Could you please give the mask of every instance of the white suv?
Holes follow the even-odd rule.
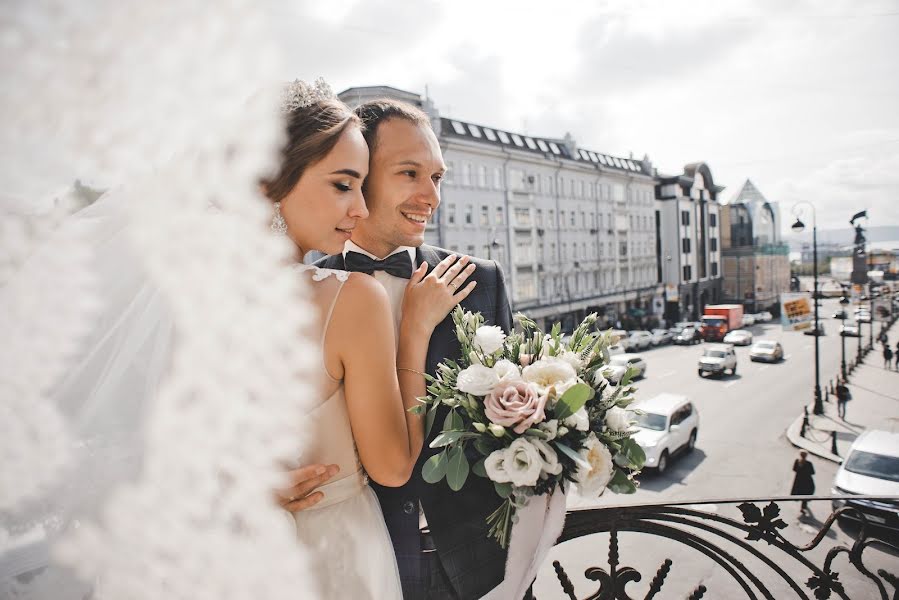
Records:
[[[866,430],[854,441],[845,459],[838,470],[833,483],[832,495],[899,496],[899,434],[880,430]],[[833,499],[834,510],[843,506],[849,506],[864,514],[868,523],[876,526],[899,530],[899,501],[883,499],[865,499],[847,500]],[[844,518],[859,519],[858,515],[851,511],[840,514]]]
[[[698,370],[700,378],[707,373],[714,375],[722,375],[725,371],[729,369],[732,375],[736,375],[737,365],[737,360],[736,355],[732,346],[727,344],[713,344],[707,345],[699,361]]]
[[[631,406],[631,417],[637,429],[634,439],[646,454],[645,466],[654,469],[660,474],[665,472],[669,466],[670,458],[679,451],[689,452],[694,449],[698,433],[699,417],[696,407],[684,396],[664,393],[647,400],[639,401]]]

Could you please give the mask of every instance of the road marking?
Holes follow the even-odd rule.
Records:
[[[664,373],[659,376],[661,378],[669,377],[670,376],[676,374],[676,371],[672,370]]]
[[[732,381],[724,385],[725,388],[728,388],[738,383],[738,381],[734,380],[736,381]]]

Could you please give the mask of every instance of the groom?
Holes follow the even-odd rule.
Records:
[[[438,142],[427,115],[414,106],[391,100],[376,100],[357,107],[356,112],[366,126],[365,137],[370,149],[370,171],[363,188],[370,216],[358,223],[342,255],[329,256],[316,263],[320,267],[370,272],[388,291],[398,324],[404,290],[412,270],[424,261],[434,267],[451,252],[423,244],[427,222],[433,218],[440,201],[440,181],[446,169]],[[395,489],[371,484],[378,497],[395,550],[405,599],[462,599],[479,598],[503,581],[506,553],[487,533],[486,517],[501,503],[490,480],[471,476],[462,491],[452,492],[444,481],[429,485],[420,477],[423,463],[436,452],[427,446],[437,434],[446,414],[438,414],[409,483]],[[467,310],[482,313],[487,324],[495,324],[510,332],[512,317],[501,267],[495,262],[471,258],[477,267],[471,278],[479,284],[461,305]],[[425,368],[432,376],[443,360],[460,358],[460,349],[450,315],[432,333]]]

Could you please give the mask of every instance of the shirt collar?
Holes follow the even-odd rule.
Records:
[[[388,257],[378,257],[367,251],[356,244],[349,239],[345,244],[343,255],[345,257],[347,252],[351,251],[363,254],[375,260],[383,260]],[[415,248],[407,246],[401,246],[392,251],[388,256],[404,251],[408,252],[412,264],[416,265],[416,255]]]

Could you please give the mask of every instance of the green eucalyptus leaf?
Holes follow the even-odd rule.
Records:
[[[494,486],[497,493],[501,498],[506,499],[510,497],[512,493],[513,487],[511,483],[502,483],[494,482]]]
[[[554,445],[562,452],[572,460],[580,467],[586,469],[590,469],[591,467],[589,463],[577,452],[568,446],[559,442],[555,442]]]
[[[422,478],[429,483],[437,483],[445,477],[447,471],[448,463],[446,452],[444,451],[429,458],[422,467]]]
[[[474,435],[463,431],[443,431],[435,437],[429,445],[432,448],[436,448],[449,445],[462,439]]]
[[[579,383],[569,388],[556,402],[555,409],[555,417],[561,420],[571,416],[586,404],[587,401],[592,398],[595,393],[593,389],[588,385],[583,383]]]
[[[478,437],[474,442],[475,449],[483,455],[487,456],[493,452],[493,449],[488,439],[484,437]]]
[[[487,476],[485,468],[485,458],[482,458],[475,463],[472,467],[472,472],[477,476],[486,478]]]
[[[435,404],[433,408],[428,412],[426,416],[425,431],[425,438],[429,437],[431,431],[433,427],[436,417],[436,408],[437,404]]]
[[[464,426],[462,418],[455,410],[451,410],[447,415],[445,419],[443,427],[444,431],[461,430]]]
[[[461,446],[454,446],[448,453],[448,464],[446,474],[447,483],[453,491],[459,491],[463,486],[468,476],[470,469],[468,461]]]
[[[632,494],[637,491],[637,487],[634,481],[628,478],[623,471],[616,469],[612,478],[607,486],[608,489],[615,493],[624,494]]]

